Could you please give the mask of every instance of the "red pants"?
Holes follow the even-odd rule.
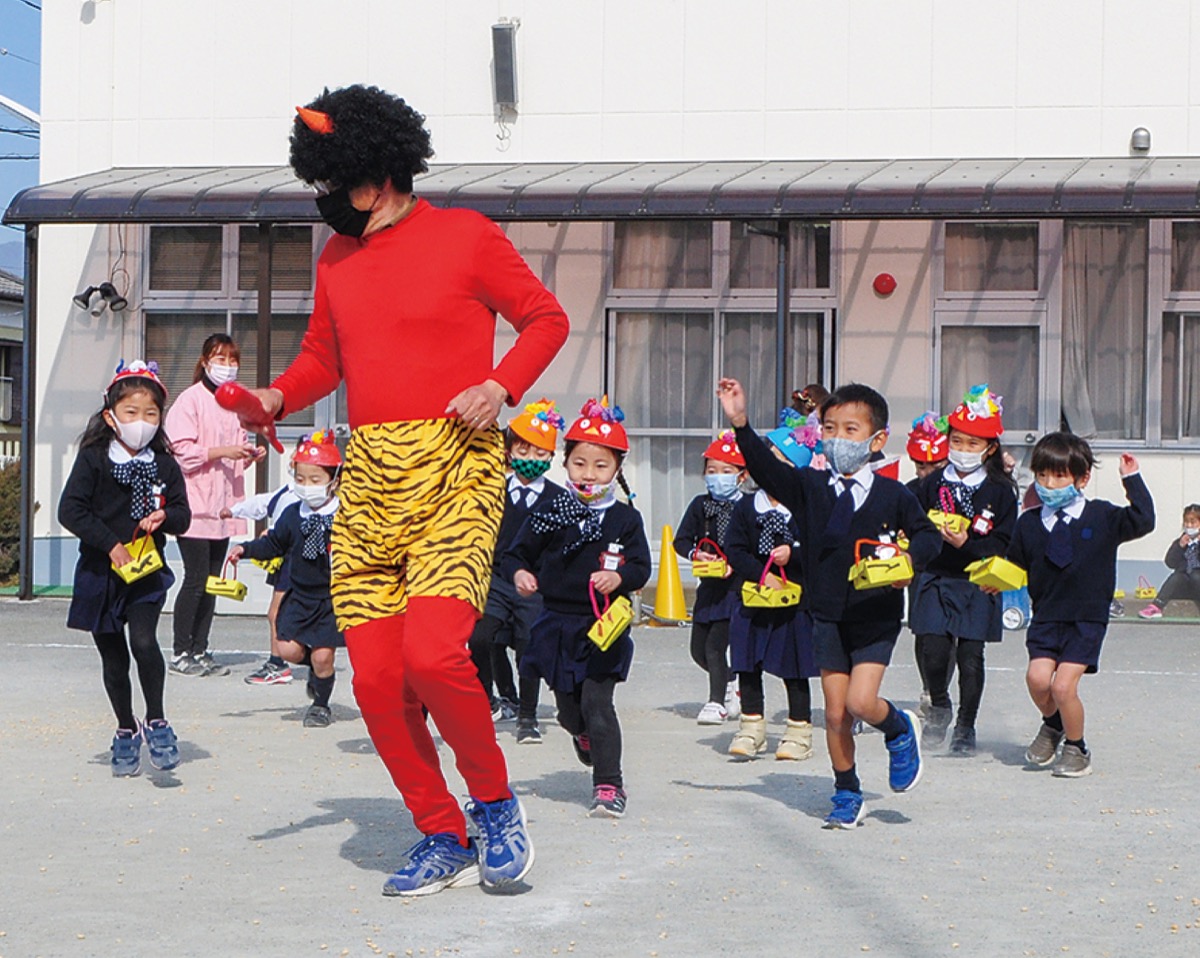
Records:
[[[468,642],[478,614],[469,602],[453,598],[410,596],[405,614],[372,620],[346,630],[345,637],[354,673],[353,690],[374,745],[422,834],[453,833],[466,845],[466,821],[457,799],[451,794],[442,775],[438,753],[421,707],[427,709],[446,744],[453,750],[458,768],[472,797],[485,803],[511,797],[505,758],[497,742],[489,704],[468,653]]]

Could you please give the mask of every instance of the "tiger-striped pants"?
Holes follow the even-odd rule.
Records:
[[[446,784],[424,712],[426,708],[452,751],[472,797],[485,802],[509,797],[507,767],[495,735],[490,708],[468,653],[468,640],[486,601],[493,552],[503,508],[504,481],[503,446],[499,430],[477,433],[457,420],[441,419],[367,425],[356,429],[349,445],[332,536],[332,595],[354,671],[353,690],[373,741],[422,834],[454,833],[466,844],[466,826],[462,811]]]

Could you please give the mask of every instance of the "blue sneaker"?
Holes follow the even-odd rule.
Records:
[[[508,799],[485,803],[472,799],[465,809],[479,829],[481,846],[480,862],[481,880],[485,887],[494,888],[512,885],[524,878],[534,863],[534,848],[527,834],[523,809],[515,794]]]
[[[456,834],[438,833],[423,838],[408,850],[406,863],[385,881],[382,891],[385,896],[400,896],[413,897],[433,894],[445,888],[479,884],[479,875],[477,844],[470,838],[468,848],[463,848]]]
[[[921,725],[920,719],[910,710],[904,710],[899,713],[908,725],[908,730],[896,738],[885,743],[889,753],[889,785],[894,792],[903,792],[913,789],[920,780],[923,769],[920,751]]]
[[[852,829],[858,826],[863,814],[864,806],[862,793],[844,789],[838,789],[832,798],[832,809],[823,822],[826,829]]]
[[[144,732],[152,767],[161,770],[169,770],[174,768],[181,762],[176,735],[166,719],[156,719],[145,723]]]
[[[141,751],[143,738],[141,725],[137,730],[117,729],[112,741],[112,753],[111,764],[113,777],[130,777],[138,775],[140,771]]]

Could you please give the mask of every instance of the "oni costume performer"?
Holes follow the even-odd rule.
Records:
[[[398,222],[362,238],[370,213],[353,208],[350,190],[387,181],[402,194],[412,193],[412,175],[426,170],[432,151],[422,117],[401,100],[374,88],[354,86],[325,93],[299,112],[292,131],[292,165],[301,179],[329,190],[316,201],[324,219],[336,230],[318,259],[314,307],[298,358],[272,385],[283,394],[286,413],[309,405],[345,383],[351,432],[332,534],[332,600],[354,669],[353,689],[374,744],[421,831],[426,836],[454,834],[467,846],[465,816],[444,780],[424,710],[432,716],[477,804],[510,798],[505,760],[495,738],[490,710],[467,652],[468,639],[486,601],[506,485],[501,431],[476,431],[448,410],[448,403],[463,390],[490,380],[500,383],[514,406],[546,368],[568,336],[567,315],[494,223],[469,209],[438,209],[416,196]],[[496,366],[492,361],[497,313],[518,330],[518,340]]]

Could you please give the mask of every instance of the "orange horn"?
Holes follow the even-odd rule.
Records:
[[[303,123],[313,132],[323,135],[331,134],[334,130],[333,119],[326,113],[308,108],[296,106],[296,110]]]

